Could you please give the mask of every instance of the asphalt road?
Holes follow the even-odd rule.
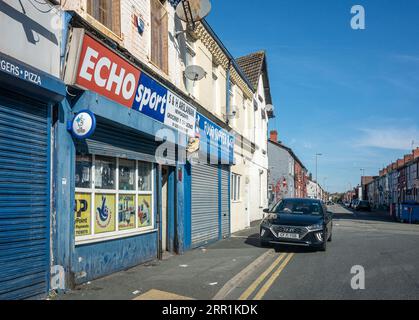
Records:
[[[335,206],[330,208],[335,214],[334,222],[333,241],[328,245],[327,252],[311,252],[305,249],[276,248],[278,254],[284,251],[293,255],[280,273],[270,285],[263,297],[266,300],[289,299],[318,299],[322,300],[343,299],[419,299],[419,226],[396,223],[383,216],[379,217],[373,213],[354,213],[340,206]],[[354,290],[351,285],[351,279],[356,275],[351,273],[351,269],[357,265],[362,266],[365,271],[365,289]]]
[[[391,222],[387,217],[374,213],[354,213],[340,206],[329,208],[335,213],[334,222],[333,241],[328,244],[327,252],[313,251],[303,248],[278,246],[270,248],[260,248],[259,243],[259,223],[254,223],[252,228],[236,233],[232,237],[208,246],[187,252],[181,256],[174,256],[164,261],[155,261],[90,282],[64,294],[54,297],[57,299],[74,300],[92,299],[111,300],[167,300],[189,299],[210,300],[272,300],[285,299],[298,300],[313,299],[317,300],[362,299],[419,299],[419,225],[410,225]],[[365,289],[355,291],[351,286],[351,269],[357,265],[362,266],[365,272]]]

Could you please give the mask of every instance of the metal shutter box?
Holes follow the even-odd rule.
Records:
[[[218,203],[219,196],[218,187],[218,166],[216,166],[205,164],[192,165],[192,204],[191,202],[192,221],[191,225],[192,231],[192,247],[198,247],[211,241],[218,240],[219,236],[219,214]]]
[[[23,299],[46,294],[48,289],[49,265],[49,184],[48,111],[47,105],[19,96],[19,103],[11,98],[9,94],[0,90],[0,299]]]
[[[156,162],[156,150],[163,142],[157,142],[154,137],[145,134],[127,127],[113,123],[98,117],[97,127],[92,137],[84,141],[77,140],[76,143],[77,151],[83,154],[91,154],[123,158],[135,160],[140,160],[150,162]],[[171,161],[176,161],[176,154],[175,145],[171,144],[164,156]]]
[[[221,170],[221,207],[222,229],[222,238],[226,238],[230,236],[230,193],[229,184],[230,174],[230,170],[229,166],[223,165],[220,170]]]

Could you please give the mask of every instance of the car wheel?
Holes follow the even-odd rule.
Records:
[[[327,241],[324,241],[320,248],[320,251],[325,252],[327,251]]]
[[[332,234],[330,234],[330,238],[329,236],[328,242],[332,242]]]

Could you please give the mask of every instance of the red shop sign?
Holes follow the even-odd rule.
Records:
[[[137,90],[141,72],[125,60],[97,41],[85,34],[83,42],[77,69],[76,84],[85,89],[93,91],[125,106],[131,108]]]

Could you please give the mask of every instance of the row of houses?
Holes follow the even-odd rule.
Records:
[[[120,0],[26,1],[0,0],[0,29],[5,30],[0,39],[0,299],[20,299],[45,295],[52,289],[64,289],[174,253],[179,254],[229,236],[233,232],[248,227],[252,221],[261,219],[268,204],[268,121],[274,116],[266,53],[262,51],[239,58],[233,57],[206,20],[184,22],[175,11],[187,3],[179,0]],[[305,168],[299,161],[295,168],[296,195],[305,196]]]
[[[307,169],[302,162],[290,147],[288,147],[278,139],[278,132],[275,130],[270,132],[270,136],[268,142],[269,172],[268,179],[268,190],[269,204],[272,205],[285,198],[306,198],[327,200],[327,193],[321,185],[313,179],[311,174],[309,174]]]
[[[413,203],[419,204],[419,147],[402,158],[390,164],[385,168],[381,170],[377,176],[362,177],[360,194],[362,198],[369,201],[374,208],[388,210],[393,209],[396,204]]]

